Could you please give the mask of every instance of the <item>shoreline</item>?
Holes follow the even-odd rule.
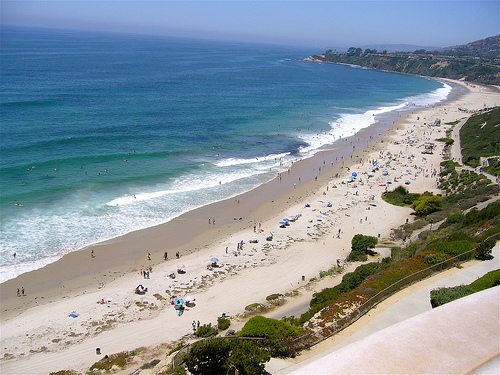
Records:
[[[471,115],[449,110],[458,107],[482,108],[481,100],[498,101],[497,91],[491,99],[491,89],[469,88],[469,92],[457,100],[406,113],[391,124],[380,124],[386,130],[365,129],[352,138],[374,139],[361,150],[357,144],[352,159],[347,152],[353,149],[349,139],[339,150],[318,152],[314,157],[298,161],[287,173],[245,194],[192,211],[180,217],[169,231],[162,226],[135,232],[100,245],[113,250],[108,253],[94,245],[95,258],[90,258],[90,249],[72,253],[51,269],[44,268],[24,274],[39,291],[24,284],[27,297],[15,297],[15,289],[22,284],[17,278],[2,283],[2,323],[4,354],[1,364],[4,371],[39,373],[60,370],[64,366],[80,370],[99,359],[89,355],[96,347],[105,348],[105,354],[175,341],[189,333],[192,318],[207,323],[223,311],[228,311],[234,316],[240,314],[248,304],[264,300],[267,295],[292,291],[308,286],[311,278],[347,256],[352,235],[360,231],[369,235],[382,234],[382,239],[388,239],[392,228],[402,224],[410,215],[411,209],[392,206],[377,198],[375,208],[368,205],[372,191],[378,196],[383,190],[374,180],[354,188],[340,182],[349,175],[345,169],[355,164],[358,172],[368,169],[368,159],[383,159],[388,152],[411,150],[406,143],[395,144],[393,140],[403,141],[410,134],[424,140],[429,129],[424,123],[426,118],[440,118],[446,122]],[[179,318],[169,304],[154,295],[194,293],[198,305]],[[411,179],[416,181],[409,186],[412,191],[437,190],[435,178],[425,177],[425,171]],[[254,235],[262,241],[257,245],[247,244],[239,257],[223,253],[228,245],[233,253],[239,240],[248,241]],[[151,279],[144,279],[135,270],[149,265],[146,256],[148,250],[153,256]],[[278,221],[292,214],[304,215],[288,229],[278,229]],[[178,276],[174,283],[165,277],[180,262],[186,265],[187,274]],[[165,250],[166,233],[175,239],[174,248],[168,250],[169,260],[164,262],[161,258]],[[137,283],[144,283],[152,292],[140,297],[130,292]],[[212,256],[218,256],[223,264],[213,271],[206,270],[205,265]],[[405,173],[407,160],[403,159],[391,174]],[[442,157],[436,152],[427,159],[437,168]],[[261,223],[266,232],[253,235],[253,226]],[[275,232],[275,239],[268,243],[263,239],[269,230]],[[193,237],[182,246],[183,233],[180,228]],[[105,297],[113,301],[104,306],[95,303]],[[333,166],[329,163],[342,156],[346,152],[343,162]],[[208,228],[208,218],[216,218],[217,226]],[[67,318],[67,314],[73,311],[80,313],[78,319]],[[343,233],[340,238],[332,237],[340,225]],[[181,260],[174,259],[176,248],[181,250]],[[326,199],[334,202],[334,209],[326,208]],[[304,201],[312,201],[310,209],[304,209]],[[220,209],[227,210],[224,217],[216,215]],[[114,266],[117,254],[122,265]],[[442,132],[441,126],[430,131]],[[417,114],[424,117],[416,121]],[[25,350],[35,350],[30,355]],[[61,277],[54,277],[57,271]]]
[[[255,213],[263,205],[270,204],[287,194],[297,191],[302,196],[301,189],[316,178],[320,181],[326,179],[325,174],[340,173],[345,163],[346,168],[352,164],[352,156],[361,157],[364,151],[380,142],[380,138],[390,130],[399,118],[412,111],[410,106],[403,111],[384,113],[375,123],[353,135],[335,142],[334,148],[317,151],[313,156],[298,160],[289,167],[288,173],[282,172],[272,179],[247,192],[191,210],[167,222],[151,227],[138,230],[67,253],[57,260],[42,267],[25,273],[1,283],[0,293],[2,319],[12,317],[19,310],[50,303],[44,296],[48,293],[54,298],[60,295],[69,293],[78,294],[90,290],[98,290],[105,284],[137,268],[140,263],[142,267],[160,265],[164,252],[168,253],[171,260],[178,251],[181,256],[193,253],[202,248],[211,236],[210,232],[216,230],[222,237],[232,232],[251,226],[264,218]],[[15,291],[23,286],[32,298],[32,303],[19,303]],[[87,270],[73,269],[73,264],[86,265]],[[436,105],[443,105],[454,99],[447,99]],[[452,83],[451,95],[458,85]],[[208,219],[216,221],[216,225],[208,224]],[[147,253],[151,253],[152,262],[147,260]],[[412,110],[426,110],[425,106]],[[191,224],[186,232],[186,222]],[[95,257],[91,257],[92,250]],[[319,188],[321,184],[315,184]],[[37,283],[33,284],[35,278]]]

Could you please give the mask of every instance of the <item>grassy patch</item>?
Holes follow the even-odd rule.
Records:
[[[500,123],[500,107],[497,107],[487,112],[476,115],[470,117],[461,129],[460,134],[463,158],[464,163],[473,167],[480,166],[480,157],[490,157],[500,155]]]
[[[126,351],[106,356],[97,362],[92,365],[89,370],[91,372],[95,370],[99,370],[108,371],[114,366],[119,366],[117,367],[123,368],[131,363],[132,358],[137,355],[137,350],[131,351]]]
[[[492,271],[470,284],[470,286],[475,290],[473,291],[477,292],[493,287],[500,285],[500,269],[498,270]]]
[[[420,194],[413,193],[409,193],[409,192],[406,188],[402,186],[398,186],[397,188],[392,191],[387,191],[382,194],[382,198],[389,203],[398,206],[408,206],[412,204],[416,200],[420,197]]]

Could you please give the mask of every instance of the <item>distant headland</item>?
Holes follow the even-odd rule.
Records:
[[[391,53],[368,48],[363,51],[361,48],[351,47],[345,52],[337,52],[330,49],[323,54],[310,56],[303,61],[324,62],[354,65],[379,70],[435,77],[439,77],[491,85],[500,85],[500,35],[498,35],[455,47],[449,47],[439,51],[428,51],[421,49],[410,52],[395,52]]]

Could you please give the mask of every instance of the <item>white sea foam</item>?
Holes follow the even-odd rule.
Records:
[[[259,163],[265,161],[271,161],[278,160],[289,155],[281,152],[281,154],[273,154],[265,156],[248,159],[229,158],[221,160],[215,163],[216,166],[221,167],[226,167],[245,164],[252,164]]]

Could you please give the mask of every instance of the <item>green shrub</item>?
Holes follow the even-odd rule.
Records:
[[[441,225],[441,228],[444,228],[457,223],[461,223],[465,218],[465,215],[461,212],[457,212],[448,216],[448,217],[445,222]]]
[[[476,257],[481,260],[486,260],[490,258],[491,256],[492,251],[493,247],[497,244],[495,239],[487,239],[489,240],[482,241],[476,249]]]
[[[72,370],[61,370],[56,372],[52,372],[48,375],[78,375],[76,371]]]
[[[399,206],[406,206],[411,205],[414,201],[420,197],[420,194],[415,193],[411,193],[403,186],[399,186],[392,191],[385,192],[382,194],[382,198],[389,203]]]
[[[249,320],[238,334],[241,337],[253,337],[266,338],[274,340],[283,339],[301,335],[302,331],[295,327],[285,322],[274,319],[262,317],[263,316],[256,316],[249,319]]]
[[[218,329],[220,330],[224,330],[228,329],[231,323],[229,319],[220,317],[218,319]]]
[[[363,283],[368,276],[374,275],[378,273],[387,267],[387,263],[377,263],[373,262],[371,263],[365,264],[358,266],[354,272],[348,273],[344,276],[340,285],[340,290],[342,293],[349,292],[353,290]]]
[[[421,195],[418,199],[413,202],[412,207],[414,209],[417,216],[425,216],[440,209],[442,205],[442,197],[439,195],[434,196],[433,193],[427,192]]]
[[[233,338],[215,338],[199,341],[193,344],[189,353],[186,357],[186,365],[191,374],[196,375],[225,375],[231,366],[235,366],[241,375],[260,373],[264,370],[264,363],[269,361],[270,357],[269,353],[261,348],[255,343],[248,340],[241,340]]]
[[[447,145],[446,146],[452,145],[454,142],[455,141],[451,138],[448,138],[447,137],[443,138],[441,138],[435,139],[438,141],[443,142]]]
[[[218,334],[218,330],[217,329],[212,327],[211,324],[211,323],[200,326],[197,330],[196,329],[195,336],[200,337],[204,337],[204,338],[208,337],[215,336]]]
[[[252,303],[254,304],[247,305],[245,308],[245,310],[250,311],[254,310],[260,306],[262,305],[258,303]]]
[[[352,262],[359,261],[361,261],[362,262],[367,260],[368,259],[367,255],[364,251],[360,250],[354,250],[350,252],[347,259]]]
[[[377,245],[378,241],[376,237],[359,234],[357,234],[352,238],[351,243],[351,247],[353,251],[361,250],[366,252],[369,249],[373,248]]]
[[[284,296],[283,295],[278,293],[274,293],[276,294],[272,294],[266,297],[267,302],[268,301],[272,301],[280,298]]]
[[[176,367],[174,372],[173,375],[187,375],[186,370],[185,364],[183,363]]]
[[[121,368],[125,367],[130,361],[130,359],[136,355],[136,351],[125,351],[119,353],[113,354],[106,356],[97,362],[92,365],[89,369],[90,373],[94,370],[101,370],[108,371],[115,365]]]
[[[430,294],[431,300],[431,306],[434,308],[455,300],[474,293],[475,292],[473,288],[469,286],[465,285],[455,286],[457,287],[445,288],[440,288],[432,290]]]
[[[322,278],[328,276],[334,275],[342,273],[343,269],[343,267],[339,266],[335,266],[326,271],[320,271],[319,277]]]
[[[477,292],[493,287],[500,285],[500,268],[499,270],[495,270],[488,273],[482,277],[470,284],[471,287]]]
[[[425,262],[430,266],[443,262],[447,260],[446,254],[442,252],[438,252],[438,253],[427,255],[424,259]]]

